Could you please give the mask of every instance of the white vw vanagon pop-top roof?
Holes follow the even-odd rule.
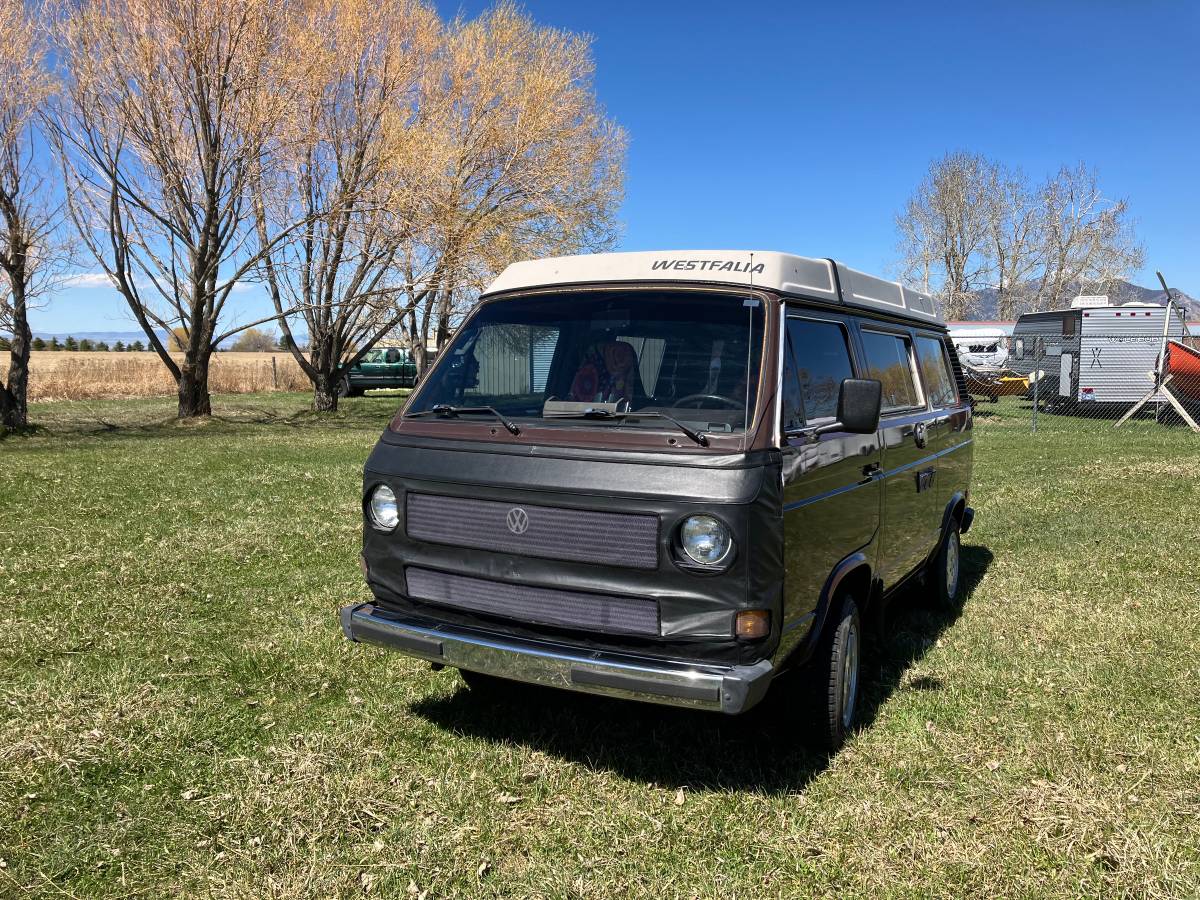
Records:
[[[855,270],[833,260],[809,258],[771,251],[684,250],[607,253],[555,257],[510,264],[487,289],[487,294],[544,286],[609,282],[686,281],[760,287],[901,316],[927,323],[942,321],[932,297],[899,284]]]

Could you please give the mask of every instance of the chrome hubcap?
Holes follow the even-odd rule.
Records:
[[[960,557],[960,543],[957,533],[952,533],[948,540],[946,558],[946,571],[945,575],[947,595],[950,599],[956,599],[959,579]]]
[[[859,663],[859,640],[856,626],[852,621],[847,632],[845,650],[842,657],[842,723],[844,728],[849,728],[854,719],[857,691],[857,683]]]

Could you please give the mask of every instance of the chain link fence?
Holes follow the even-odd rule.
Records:
[[[1080,316],[1074,318],[1074,327],[1063,325],[1063,316],[1047,316],[1045,322],[1020,323],[1013,335],[973,344],[957,340],[966,386],[980,414],[1026,423],[1032,431],[1077,427],[1087,423],[1107,423],[1109,427],[1128,427],[1136,423],[1158,423],[1161,427],[1194,431],[1200,439],[1200,338],[1181,323],[1164,323],[1162,316],[1124,311],[1119,326],[1114,315],[1099,328]]]

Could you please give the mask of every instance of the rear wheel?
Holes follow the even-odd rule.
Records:
[[[958,521],[952,518],[934,561],[929,574],[933,583],[935,604],[944,611],[954,608],[958,602],[961,578],[961,546]]]
[[[854,599],[848,595],[843,597],[814,661],[814,686],[816,690],[815,737],[821,749],[834,753],[840,748],[857,723],[859,707],[862,630],[859,612]]]

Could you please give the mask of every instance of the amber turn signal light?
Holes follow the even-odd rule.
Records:
[[[758,639],[768,635],[770,628],[770,621],[769,610],[744,610],[737,613],[735,620],[735,636],[740,639]]]

